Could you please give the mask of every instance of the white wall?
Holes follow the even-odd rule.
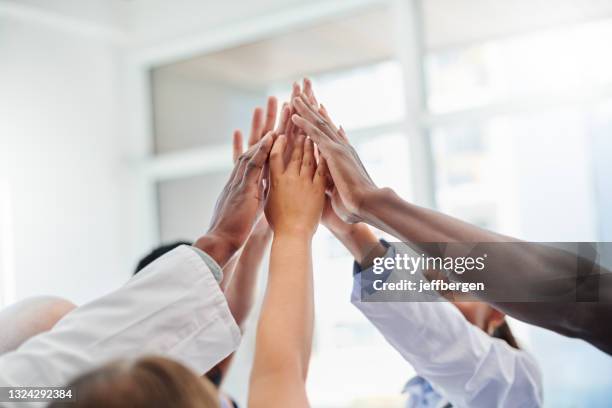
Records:
[[[121,283],[126,276],[119,250],[121,235],[119,193],[120,174],[117,111],[119,97],[117,48],[104,41],[37,22],[6,16],[0,16],[0,176],[10,188],[15,283],[17,299],[36,294],[56,294],[80,302],[107,291]]]

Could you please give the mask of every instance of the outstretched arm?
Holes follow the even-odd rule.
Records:
[[[316,142],[322,155],[327,161],[335,189],[331,199],[335,210],[346,221],[363,221],[387,232],[406,242],[414,244],[443,242],[474,243],[519,242],[518,240],[493,233],[437,212],[406,202],[389,189],[380,189],[374,183],[341,129],[336,128],[325,111],[312,105],[307,96],[303,95],[293,100],[298,114],[291,117],[294,123]],[[481,275],[486,287],[499,285],[500,281],[511,281],[516,293],[527,293],[530,289],[528,282],[548,282],[550,286],[546,288],[550,293],[570,293],[576,289],[577,260],[575,255],[537,245],[508,245],[503,247],[494,262],[488,261],[487,274]],[[538,303],[500,302],[488,292],[484,291],[475,294],[513,317],[547,328],[562,334],[583,339],[612,355],[612,327],[599,324],[612,318],[612,304],[608,302],[595,303],[559,302]],[[601,293],[612,293],[610,274],[602,269],[591,277],[595,279],[602,277],[598,285],[586,285],[585,290],[592,292],[582,294],[595,299]],[[470,274],[453,276],[461,282],[473,278]],[[439,254],[429,252],[432,248],[424,246],[417,249],[434,256]]]
[[[254,292],[258,274],[263,257],[272,237],[272,232],[265,217],[262,217],[255,226],[242,250],[224,270],[224,280],[223,284],[230,309],[238,325],[243,329],[243,325],[251,310],[254,300]],[[262,108],[256,108],[253,114],[251,132],[248,141],[249,148],[257,143],[269,132],[274,131],[277,109],[277,101],[275,97],[269,97],[265,117]],[[238,129],[233,136],[233,157],[235,163],[242,154],[243,148],[242,133]],[[276,135],[284,132],[289,120],[289,106],[283,106],[280,121],[275,131]]]
[[[246,320],[251,312],[255,297],[255,290],[259,271],[264,254],[269,245],[272,234],[265,217],[261,217],[253,229],[242,249],[223,267],[223,280],[221,284],[225,294],[230,311],[239,328],[244,332]],[[268,97],[266,112],[259,107],[255,108],[252,118],[251,127],[248,143],[249,148],[258,143],[266,134],[274,129],[278,103],[276,97]],[[218,386],[225,378],[235,354],[232,353],[211,370],[206,376]],[[233,161],[235,165],[243,153],[243,136],[241,130],[235,130],[233,136]],[[278,130],[286,125],[288,118],[288,108],[284,108]]]
[[[325,187],[325,164],[321,161],[318,171],[314,156],[313,142],[299,136],[295,141],[290,161],[285,169],[283,157],[287,141],[286,136],[279,136],[272,150],[270,160],[271,188],[265,215],[274,231],[267,288],[257,331],[255,358],[250,384],[249,406],[256,408],[263,407],[308,407],[305,385],[312,343],[314,313],[311,250],[311,241],[322,212]]]
[[[364,223],[348,224],[339,219],[328,204],[321,220],[334,235],[339,238],[354,256],[362,271],[354,276],[354,285],[351,301],[387,340],[413,367],[418,374],[425,378],[454,405],[476,407],[511,407],[515,406],[538,407],[542,405],[542,380],[537,364],[525,351],[512,348],[503,341],[492,337],[468,322],[450,302],[368,302],[367,293],[362,291],[362,285],[370,286],[367,276],[373,276],[365,270],[372,268],[374,257],[385,257],[394,258],[397,252],[394,246],[384,247],[376,238],[368,226]]]

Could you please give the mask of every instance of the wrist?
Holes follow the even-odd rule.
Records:
[[[360,229],[364,227],[362,223],[347,224],[349,223],[344,223],[341,227],[330,225],[325,225],[328,230],[337,238],[342,241],[349,239],[359,232]]]
[[[258,239],[268,239],[272,237],[273,232],[271,228],[265,219],[266,218],[262,218],[259,223],[257,223],[251,234],[251,237],[254,237]]]
[[[360,265],[367,263],[366,260],[370,257],[374,250],[381,246],[382,246],[376,236],[366,224],[362,223],[352,224],[351,231],[343,235],[335,235],[345,246]],[[376,250],[376,254],[380,253]]]
[[[195,247],[207,253],[210,257],[214,259],[222,269],[240,248],[242,245],[229,237],[221,233],[211,231],[197,240],[194,244]]]
[[[358,208],[358,214],[359,218],[366,222],[370,223],[375,220],[382,205],[396,199],[398,197],[394,190],[388,187],[381,188],[375,188],[371,190],[368,190],[361,195]]]
[[[274,239],[283,238],[298,239],[302,241],[311,241],[313,237],[315,230],[304,228],[294,227],[288,228],[278,228],[274,230]]]

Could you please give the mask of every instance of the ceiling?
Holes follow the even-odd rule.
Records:
[[[612,17],[612,1],[608,0],[452,0],[421,0],[423,9],[424,21],[425,44],[427,49],[436,49],[480,41],[485,39],[541,29],[562,24],[570,24],[595,19]]]
[[[314,74],[386,59],[394,55],[394,43],[392,39],[392,17],[387,9],[378,8],[341,19],[290,32],[280,36],[239,46],[170,65],[161,69],[192,78],[215,79],[248,88],[262,87],[291,78],[298,78],[307,73]],[[253,76],[253,72],[257,72],[257,76]]]
[[[119,31],[129,37],[130,43],[139,46],[151,46],[167,40],[175,40],[194,33],[211,30],[229,23],[237,23],[282,10],[305,5],[328,4],[335,1],[340,2],[348,0],[126,0],[0,0],[0,6],[8,5],[13,7],[28,8],[71,18],[86,23],[94,24]],[[425,41],[428,50],[468,43],[488,38],[549,27],[553,25],[568,24],[593,19],[612,17],[612,1],[607,0],[420,0],[424,18]]]
[[[171,0],[7,0],[0,0],[0,5],[6,4],[21,8],[27,8],[65,17],[119,31],[129,38],[129,43],[136,46],[149,46],[160,42],[185,36],[203,29],[209,30],[227,23],[245,20],[302,4],[311,4],[330,0]]]

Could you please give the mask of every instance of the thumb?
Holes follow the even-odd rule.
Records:
[[[273,134],[270,132],[260,140],[254,147],[256,147],[256,151],[250,159],[247,164],[245,172],[244,179],[247,183],[255,183],[260,179],[260,174],[269,155],[273,142]]]

